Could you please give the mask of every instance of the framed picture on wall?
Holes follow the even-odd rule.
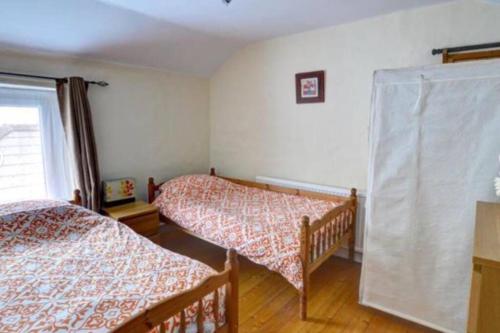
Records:
[[[325,100],[325,71],[313,71],[315,72],[298,73],[295,75],[296,91],[296,104],[311,103],[323,103]]]

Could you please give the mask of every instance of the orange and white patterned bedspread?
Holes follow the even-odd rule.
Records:
[[[313,221],[320,218],[327,212],[341,203],[312,199],[305,197],[280,193],[239,185],[220,178],[206,175],[188,175],[173,179],[160,186],[160,194],[154,203],[162,214],[184,228],[225,248],[234,248],[240,254],[255,262],[281,274],[297,289],[302,289],[302,268],[300,258],[300,226],[302,216],[307,215]]]
[[[125,225],[80,207],[57,201],[33,201],[12,204],[0,205],[0,332],[109,332],[137,314],[168,297],[195,286],[205,278],[216,273],[211,268],[199,262],[161,248],[148,240],[138,235]],[[205,326],[208,333],[214,331],[211,299],[204,299]],[[187,324],[195,325],[197,308],[193,306],[186,311]],[[179,325],[180,318],[169,318],[166,322],[170,332]]]

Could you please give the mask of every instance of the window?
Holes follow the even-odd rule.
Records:
[[[0,202],[23,199],[28,192],[34,198],[43,198],[47,196],[43,165],[38,109],[33,107],[0,107]]]
[[[58,109],[56,92],[53,88],[6,84],[0,83],[0,203],[23,200],[47,198],[60,199],[67,199],[71,197],[72,181],[64,135]]]

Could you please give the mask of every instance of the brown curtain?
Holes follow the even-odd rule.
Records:
[[[90,106],[87,95],[88,84],[81,77],[70,77],[65,84],[64,80],[57,81],[57,92],[62,121],[70,151],[73,161],[76,185],[81,192],[82,202],[83,206],[98,212],[100,208],[100,178],[96,147]]]

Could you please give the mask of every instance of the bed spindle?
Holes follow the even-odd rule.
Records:
[[[311,238],[311,240],[308,251],[308,258],[309,258],[308,262],[310,262],[314,261],[314,249],[315,249],[313,240],[315,239],[313,238]]]
[[[185,311],[183,310],[181,310],[180,315],[180,330],[179,328],[180,333],[185,333],[186,331],[186,326]]]
[[[329,234],[330,236],[330,225],[331,225],[330,223],[325,226],[325,236],[324,234],[325,240],[325,245],[326,245],[325,249],[328,249],[330,245]]]
[[[342,212],[339,216],[339,228],[340,226],[339,234],[340,238],[343,236],[344,232],[344,217]]]
[[[314,237],[314,251],[313,258],[316,259],[318,255],[319,251],[319,237],[317,232],[315,232],[313,233]]]
[[[213,307],[214,319],[215,328],[217,329],[218,328],[219,318],[219,298],[218,291],[217,289],[214,293]]]
[[[349,216],[346,212],[344,219],[344,232],[347,232],[348,231],[349,223]]]
[[[327,247],[325,246],[327,245],[326,242],[327,238],[326,240],[326,233],[327,227],[326,225],[323,229],[322,227],[321,239],[322,237],[322,252],[324,252],[325,251]]]
[[[198,302],[198,306],[197,321],[197,332],[203,333],[204,332],[203,321],[204,321],[203,316],[203,302],[201,298]]]
[[[339,222],[340,229],[339,231],[338,240],[340,241],[341,239],[344,234],[344,230],[343,221],[344,223],[343,215],[340,215]]]
[[[320,255],[320,243],[321,245],[320,238],[320,230],[319,230],[315,233],[316,237],[315,243],[316,249],[315,258],[318,258]]]
[[[335,244],[336,240],[337,230],[338,232],[337,228],[338,230],[337,217],[334,221],[334,223],[332,223],[332,231],[331,240],[332,244]]]
[[[342,218],[342,214],[338,214],[340,215],[337,218],[337,222],[339,226],[339,232],[337,236],[337,241],[341,238],[344,233],[344,226],[343,228],[342,224],[344,220]]]
[[[333,233],[332,234],[332,243],[335,243],[336,242],[336,238],[338,233],[338,220],[339,219],[335,218],[335,223],[333,223],[332,228]]]
[[[329,226],[329,233],[328,240],[329,238],[329,243],[328,247],[331,247],[333,245],[334,239],[333,241],[334,233],[334,225],[335,225],[334,223],[330,223]]]
[[[230,290],[230,286],[228,285],[226,285],[226,293],[224,301],[225,303],[225,308],[228,309],[230,302],[230,298],[229,294],[228,294]],[[226,311],[226,321],[228,321],[228,315],[231,315]]]
[[[333,227],[334,223],[329,223],[328,226],[328,247],[329,249],[331,245],[332,247],[333,241]]]
[[[337,237],[339,229],[338,216],[334,219],[334,222],[332,226],[332,232],[333,230],[332,238],[332,242],[334,245],[337,241]]]

